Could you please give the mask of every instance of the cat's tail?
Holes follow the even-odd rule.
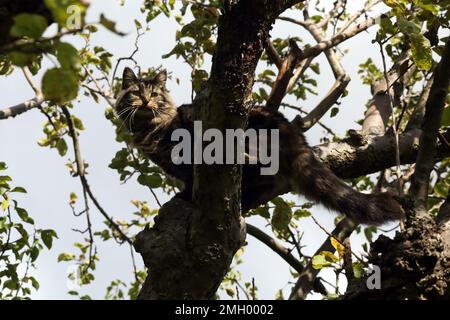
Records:
[[[332,210],[344,214],[350,218],[356,223],[374,225],[378,225],[388,221],[397,220],[403,217],[403,211],[400,205],[394,198],[394,194],[388,192],[375,194],[364,194],[356,191],[347,185],[317,159],[310,148],[305,146],[296,158],[294,165],[294,173],[292,183],[295,190],[310,199],[318,202]]]

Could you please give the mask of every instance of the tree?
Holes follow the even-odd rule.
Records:
[[[118,73],[122,62],[132,63],[139,48],[139,38],[150,29],[137,20],[135,50],[129,57],[120,57],[112,64],[113,54],[100,47],[92,47],[90,37],[102,26],[121,36],[114,22],[101,15],[97,23],[86,23],[84,17],[89,7],[88,1],[45,1],[17,5],[0,0],[1,29],[7,36],[0,41],[0,75],[8,76],[14,68],[21,68],[36,97],[0,111],[0,120],[7,121],[31,109],[39,109],[47,121],[44,127],[45,138],[38,140],[41,146],[56,149],[62,157],[72,148],[76,159],[68,164],[70,172],[82,185],[82,210],[75,192],[69,196],[73,214],[86,217],[87,229],[81,232],[84,241],[76,244],[81,254],[60,253],[59,261],[76,261],[81,284],[91,284],[98,256],[95,241],[100,239],[130,246],[133,260],[133,247],[140,253],[149,272],[134,269],[135,279],[128,290],[129,298],[152,299],[212,299],[220,288],[232,297],[236,295],[235,286],[250,297],[256,297],[255,284],[240,285],[238,274],[231,268],[233,257],[245,242],[246,233],[256,238],[282,257],[294,271],[291,299],[304,299],[312,290],[334,299],[370,298],[445,299],[449,297],[450,275],[450,199],[449,195],[450,113],[448,91],[450,78],[449,1],[383,1],[389,8],[378,15],[374,9],[382,1],[370,0],[356,13],[349,14],[346,0],[336,0],[330,9],[323,1],[281,0],[246,0],[144,1],[143,15],[148,26],[158,15],[176,19],[180,26],[173,49],[165,57],[176,56],[192,68],[192,102],[196,119],[201,120],[204,128],[244,129],[249,109],[255,102],[273,109],[290,108],[300,113],[291,122],[304,132],[319,124],[332,136],[313,148],[318,158],[339,176],[361,191],[395,190],[406,214],[394,238],[381,235],[372,240],[377,228],[358,226],[346,218],[339,218],[326,240],[311,258],[303,254],[298,231],[303,218],[311,216],[313,203],[293,203],[280,194],[268,203],[242,215],[240,211],[241,166],[237,165],[195,165],[192,202],[173,198],[158,209],[151,209],[146,201],[134,201],[137,211],[129,222],[117,221],[102,207],[90,185],[78,138],[84,128],[82,120],[75,116],[77,96],[82,92],[96,102],[103,98],[109,106],[105,115],[116,127],[116,140],[124,145],[110,164],[123,182],[132,183],[136,174],[138,183],[147,187],[158,204],[155,188],[172,195],[180,186],[132,147],[130,137],[112,111],[122,81]],[[27,273],[20,277],[16,269],[19,263],[33,264],[44,244],[50,250],[56,234],[53,230],[35,229],[33,219],[12,199],[15,192],[26,192],[22,187],[12,188],[10,176],[0,176],[3,214],[0,219],[1,298],[27,297],[30,293],[29,284],[38,289],[38,282]],[[342,139],[323,123],[326,116],[337,117],[351,79],[342,65],[339,45],[376,25],[380,26],[373,41],[378,44],[383,65],[380,70],[371,59],[361,62],[360,71],[363,83],[370,86],[372,94],[359,130],[350,130]],[[287,101],[304,101],[317,85],[314,75],[321,71],[313,60],[321,54],[325,55],[336,81],[313,110],[306,111]],[[310,34],[316,43],[300,45],[302,37],[271,39],[270,31],[276,20],[290,23]],[[349,283],[345,292],[330,293],[318,273],[325,268],[332,268],[338,276],[343,274]],[[366,255],[354,254],[348,237],[355,232],[364,232],[370,244]],[[32,78],[41,68],[42,58],[57,59],[56,66],[46,71],[40,87]],[[268,221],[274,235],[246,223],[244,217],[254,214]],[[123,298],[123,282],[117,279],[108,288],[107,298]],[[105,219],[106,228],[102,230],[91,223],[91,204]],[[63,40],[67,35],[77,35],[86,42],[81,49]],[[53,36],[42,36],[52,22],[59,26]],[[211,70],[205,70],[204,62],[206,56],[212,56]],[[155,74],[153,70],[139,70],[143,74]],[[6,170],[6,164],[1,163],[0,170]]]

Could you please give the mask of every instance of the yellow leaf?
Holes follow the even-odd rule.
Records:
[[[72,206],[76,203],[77,199],[78,199],[76,194],[73,192],[71,192],[70,195],[70,205],[72,205]]]
[[[338,240],[333,237],[330,240],[332,245],[338,253],[340,259],[343,260],[344,254],[344,247]]]
[[[8,209],[9,205],[9,201],[6,199],[5,198],[2,202],[1,208],[2,206],[3,211],[6,211]]]

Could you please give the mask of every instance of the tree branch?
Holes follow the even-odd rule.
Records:
[[[43,95],[40,89],[36,84],[32,78],[31,72],[29,71],[28,67],[24,67],[22,70],[25,77],[28,83],[31,87],[35,93],[36,97],[30,100],[28,100],[18,105],[7,108],[0,110],[0,120],[7,119],[11,117],[14,117],[18,115],[28,111],[34,108],[40,107],[44,101]]]
[[[343,42],[366,30],[370,27],[374,25],[379,18],[387,14],[382,14],[373,18],[369,18],[362,22],[349,29],[341,34],[338,34],[327,40],[322,41],[316,45],[308,48],[305,48],[302,52],[301,58],[304,59],[309,57],[313,57],[317,56],[326,50],[338,45]]]
[[[272,87],[272,89],[267,102],[266,107],[273,109],[278,109],[281,103],[287,92],[287,89],[292,78],[294,74],[294,70],[299,67],[301,51],[293,39],[289,41],[290,50],[287,58],[283,61],[276,80]]]
[[[291,251],[284,247],[282,243],[278,240],[271,237],[258,228],[248,223],[246,225],[247,233],[251,235],[260,241],[280,256],[284,260],[294,269],[299,273],[303,272],[304,268],[303,264],[296,258],[292,255]],[[325,295],[327,294],[327,290],[323,285],[319,278],[316,278],[313,285],[314,291],[318,292]]]
[[[308,263],[303,271],[299,276],[289,298],[291,300],[301,300],[305,299],[307,295],[313,288],[313,284],[320,270],[314,269],[312,265],[312,258]],[[335,229],[331,233],[332,237],[333,237],[340,242],[343,243],[346,238],[348,238],[355,228],[357,226],[349,219],[344,218],[343,220],[339,222]],[[331,243],[329,236],[326,241],[321,245],[314,255],[316,255],[323,251],[329,251],[334,253],[335,249]]]
[[[74,150],[75,160],[77,167],[77,172],[83,187],[83,188],[89,196],[92,201],[101,214],[102,214],[111,226],[114,229],[118,232],[122,239],[132,245],[131,239],[127,236],[124,233],[114,220],[110,217],[99,203],[92,191],[85,175],[84,163],[81,156],[80,148],[77,134],[73,120],[69,111],[67,107],[61,106],[62,110],[67,121],[71,138],[72,138]]]
[[[429,176],[434,165],[434,161],[436,153],[436,142],[440,126],[441,118],[444,107],[450,81],[450,40],[447,41],[442,57],[433,75],[433,83],[431,87],[429,96],[426,105],[421,137],[419,151],[417,156],[416,167],[411,186],[410,195],[414,202],[415,213],[422,214],[426,213],[429,183]]]
[[[44,101],[43,95],[26,101],[17,105],[0,110],[0,120],[8,119],[9,118],[14,117],[30,110],[38,107],[41,106]]]
[[[291,122],[295,125],[299,127],[304,131],[308,130],[318,122],[325,114],[337,101],[345,90],[347,86],[350,81],[350,77],[345,74],[343,76],[338,78],[333,86],[327,94],[312,111],[307,114],[304,118],[298,116]]]
[[[342,178],[355,178],[364,175],[370,174],[396,165],[394,139],[392,135],[385,135],[371,139],[369,143],[363,136],[358,136],[362,141],[354,141],[353,137],[337,142],[331,142],[313,147],[314,151],[321,161],[331,169],[336,174]],[[417,155],[419,140],[422,130],[416,129],[399,135],[399,147],[401,164],[410,164],[415,163]],[[450,148],[444,143],[438,142],[434,162],[438,162],[444,158],[450,156]],[[448,141],[450,138],[450,129],[440,132]]]

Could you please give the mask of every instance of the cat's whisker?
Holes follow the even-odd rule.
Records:
[[[120,126],[118,130],[120,131],[123,126],[127,123],[127,119],[132,115],[132,112],[131,112],[124,118],[126,119],[122,120],[122,124]],[[131,110],[134,108],[130,107],[128,108]]]
[[[132,127],[132,122],[133,116],[137,109],[135,110],[133,110],[130,114],[130,116],[128,120],[129,128],[132,129],[133,125]]]
[[[136,108],[132,115],[131,120],[131,125],[135,124],[134,123],[135,118],[137,111],[138,113],[138,108]]]
[[[133,109],[132,107],[126,107],[125,109],[121,110],[118,112],[116,112],[117,117],[119,117],[126,113],[127,112]]]

